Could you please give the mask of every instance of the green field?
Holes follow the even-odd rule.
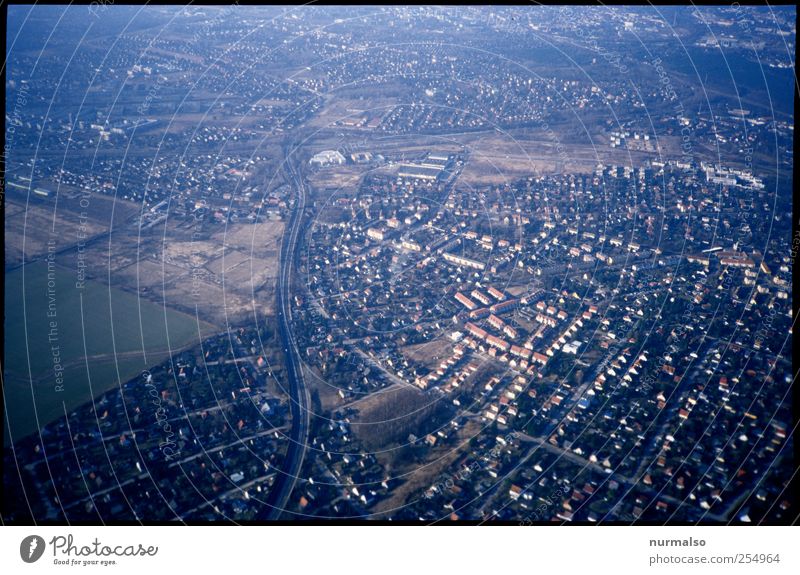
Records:
[[[193,316],[172,310],[99,282],[85,281],[83,289],[76,288],[76,273],[55,266],[51,293],[49,293],[47,262],[36,261],[5,275],[5,358],[3,388],[7,420],[4,426],[4,446],[9,444],[8,427],[15,441],[69,411],[165,359],[173,351],[200,341],[198,329],[206,336],[212,329],[210,325],[198,322]],[[63,369],[59,391],[56,371],[55,351]],[[51,341],[51,321],[55,321],[57,337]]]

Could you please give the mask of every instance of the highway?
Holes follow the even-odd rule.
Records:
[[[267,500],[267,505],[263,513],[264,519],[277,520],[286,508],[302,467],[307,448],[310,419],[309,405],[310,401],[308,390],[305,385],[297,347],[292,331],[290,298],[292,286],[291,280],[295,253],[305,208],[306,196],[302,179],[290,162],[290,154],[287,153],[286,169],[293,184],[297,191],[297,201],[293,210],[282,242],[279,262],[280,268],[277,289],[277,305],[280,340],[284,349],[289,390],[292,423],[289,446],[281,468]]]

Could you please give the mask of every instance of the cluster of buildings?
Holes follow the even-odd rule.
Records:
[[[279,164],[296,152],[313,175],[299,233],[291,313],[293,334],[321,416],[313,419],[308,451],[291,509],[307,516],[420,520],[461,519],[527,522],[789,522],[798,514],[788,486],[792,468],[792,271],[797,248],[791,237],[792,114],[734,109],[723,87],[703,96],[706,105],[690,110],[698,95],[668,66],[676,28],[646,8],[620,9],[616,19],[603,10],[543,8],[538,19],[513,6],[492,9],[396,7],[387,12],[352,7],[346,24],[328,10],[274,12],[270,25],[256,26],[238,11],[180,12],[163,34],[129,31],[69,49],[11,50],[7,99],[13,103],[7,160],[9,192],[52,203],[55,195],[103,194],[141,206],[133,231],[156,230],[169,219],[189,235],[198,221],[217,225],[287,218],[295,204],[297,181],[281,181]],[[180,352],[5,449],[4,517],[10,522],[252,519],[260,513],[286,452],[292,422],[275,338],[268,354],[256,328],[235,326],[193,349]],[[763,62],[777,74],[786,64],[783,27],[795,24],[783,11],[747,11],[737,6],[693,10],[679,26],[703,25],[695,47],[751,58],[752,45],[736,43],[734,30],[758,31]],[[545,144],[555,169],[513,164],[508,177],[460,178],[471,158],[458,137],[516,135]],[[294,149],[286,146],[312,119],[329,143],[333,132],[364,137],[362,149]],[[395,417],[399,402],[386,402],[383,445],[363,431],[363,418],[386,391],[407,390],[413,417]],[[584,132],[608,134],[611,149],[590,160],[570,155]],[[356,183],[327,184],[325,168],[365,169]],[[660,57],[658,67],[637,52],[642,36]],[[447,145],[422,153],[416,135]],[[591,74],[575,73],[564,56],[577,56]],[[763,168],[766,156],[776,159],[773,173]],[[715,163],[702,159],[709,148],[717,153]]]
[[[632,169],[599,165],[595,173],[524,178],[508,187],[463,188],[408,175],[366,178],[356,193],[338,201],[337,209],[349,211],[351,218],[313,230],[307,268],[316,305],[325,310],[329,345],[362,349],[387,386],[402,382],[447,400],[454,410],[500,437],[516,434],[503,453],[523,464],[503,477],[503,458],[473,458],[467,454],[447,474],[460,478],[452,489],[434,489],[396,516],[423,518],[450,513],[456,518],[555,521],[696,519],[753,521],[767,513],[785,516],[790,500],[778,498],[785,483],[743,501],[741,494],[763,483],[757,474],[771,456],[783,463],[789,405],[753,414],[745,397],[752,384],[784,396],[790,366],[778,343],[789,328],[788,296],[789,262],[773,242],[757,250],[748,240],[766,226],[760,214],[745,213],[746,226],[737,200],[744,196],[756,203],[767,193],[756,181],[737,180],[736,184],[707,180],[704,166],[664,164]],[[694,447],[712,429],[722,437],[716,449]],[[413,350],[429,345],[440,351],[427,361]],[[731,435],[737,420],[758,431]],[[723,317],[713,314],[721,305],[734,307]],[[708,210],[721,191],[727,202]],[[777,358],[780,378],[767,366]],[[765,502],[777,497],[780,503],[769,511]],[[755,336],[760,324],[772,337]],[[420,448],[435,453],[436,446],[423,443]],[[674,229],[682,234],[656,233]]]
[[[264,354],[257,330],[240,329],[205,340],[202,347],[182,352],[40,429],[4,452],[4,468],[17,471],[6,475],[4,513],[11,521],[98,522],[112,517],[117,521],[165,521],[254,519],[266,500],[287,447],[290,418],[288,400],[269,382],[281,374]]]

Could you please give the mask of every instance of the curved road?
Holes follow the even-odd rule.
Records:
[[[310,402],[308,390],[305,385],[297,347],[292,333],[290,295],[293,263],[306,200],[302,179],[291,164],[288,153],[286,165],[290,177],[298,191],[298,199],[290,217],[289,224],[283,238],[279,261],[280,269],[277,288],[277,306],[279,325],[279,334],[285,355],[291,407],[292,427],[289,446],[281,468],[267,500],[267,507],[264,513],[267,520],[277,520],[286,508],[302,467],[306,452],[310,420],[309,406]]]

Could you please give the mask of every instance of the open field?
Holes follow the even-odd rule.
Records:
[[[8,186],[6,200],[6,244],[21,245],[22,237],[26,239],[26,262],[37,257],[43,252],[33,250],[31,242],[37,243],[51,239],[56,239],[57,250],[64,250],[82,241],[88,243],[111,228],[118,230],[140,215],[141,207],[135,203],[112,195],[94,192],[48,178],[36,186],[51,192],[50,198],[42,198],[28,191],[25,186]],[[12,262],[6,260],[6,268],[11,267]],[[23,217],[27,213],[27,220]]]
[[[457,447],[447,446],[435,447],[429,454],[424,463],[417,465],[411,465],[401,460],[390,452],[385,453],[378,456],[386,465],[394,477],[400,477],[404,479],[403,484],[395,490],[392,496],[380,502],[372,511],[378,514],[385,512],[389,514],[396,509],[408,503],[411,495],[431,486],[439,475],[446,470],[455,461],[470,449],[469,444],[470,439],[477,436],[482,430],[481,424],[471,419],[460,429],[455,438]]]
[[[453,344],[448,338],[435,339],[424,343],[407,346],[402,350],[403,355],[412,361],[420,364],[432,369],[440,362],[442,358],[445,358],[452,354]]]
[[[341,128],[348,127],[341,123],[356,122],[367,119],[380,119],[398,104],[398,99],[395,95],[381,94],[371,94],[364,100],[362,90],[357,97],[352,91],[344,90],[336,93],[334,97],[327,97],[322,111],[307,124],[316,128]],[[363,99],[358,99],[359,95]]]
[[[317,172],[312,174],[308,179],[309,183],[314,187],[320,189],[324,188],[329,189],[354,188],[358,183],[365,171],[365,168],[361,166],[340,166],[336,167],[329,167],[322,169]]]
[[[103,241],[87,247],[83,253],[87,276],[106,281],[109,276],[113,286],[131,294],[191,315],[197,314],[201,319],[221,329],[240,320],[253,317],[254,310],[261,315],[272,313],[279,243],[285,224],[277,220],[254,224],[230,224],[226,227],[218,226],[196,238],[192,237],[193,229],[170,221],[166,222],[170,241],[164,242],[164,230],[147,230],[140,235],[137,229],[129,227],[115,232],[111,248]],[[76,254],[70,253],[63,257],[72,261]]]
[[[58,250],[66,248],[78,241],[78,233],[81,226],[79,213],[71,210],[76,201],[65,195],[60,198],[61,204],[54,219],[53,200],[43,201],[34,196],[27,204],[23,194],[16,192],[11,196],[7,196],[5,219],[5,267],[11,268],[21,265],[24,261],[30,261],[47,254],[47,241],[56,240]],[[87,239],[108,231],[108,223],[96,218],[87,218],[83,223],[82,232]],[[108,206],[107,198],[92,196],[92,201]],[[129,213],[125,204],[120,210]]]
[[[47,263],[40,260],[6,274],[5,303],[5,333],[16,335],[5,339],[4,396],[12,436],[16,439],[34,431],[41,426],[114,386],[133,377],[140,371],[163,360],[172,352],[197,343],[212,331],[212,326],[187,315],[159,305],[113,287],[90,281],[85,282],[83,290],[76,288],[75,275],[65,268],[55,266],[49,295]],[[3,439],[8,444],[8,428]],[[60,391],[56,376],[62,381]],[[63,370],[57,376],[58,366]]]
[[[508,135],[492,135],[480,137],[465,138],[470,152],[470,159],[460,178],[474,185],[491,185],[508,183],[531,174],[567,173],[592,173],[599,163],[608,164],[641,166],[652,160],[659,160],[659,154],[654,151],[648,152],[610,148],[604,139],[587,143],[562,142],[542,134],[514,134]],[[662,138],[658,143],[671,151],[680,144],[674,138]]]

